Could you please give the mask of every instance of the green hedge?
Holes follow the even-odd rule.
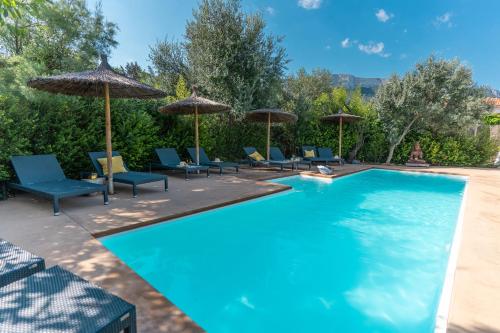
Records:
[[[27,78],[35,76],[40,70],[34,64],[13,56],[0,70],[0,180],[13,177],[8,162],[11,155],[52,153],[56,154],[68,177],[78,177],[81,171],[92,171],[88,151],[105,150],[104,123],[104,105],[101,99],[73,97],[37,92],[26,87]],[[185,159],[186,148],[194,145],[193,116],[165,116],[156,111],[167,100],[111,100],[114,149],[120,150],[129,166],[134,169],[146,169],[156,147],[175,147]],[[405,163],[416,140],[420,141],[426,160],[437,165],[478,166],[487,164],[494,154],[496,146],[489,138],[486,127],[476,136],[436,135],[426,132],[409,134],[395,152],[394,163]],[[263,152],[266,142],[266,125],[245,122],[242,115],[232,114],[228,115],[205,115],[201,117],[200,136],[201,144],[211,157],[237,160],[243,157],[242,146],[255,146]],[[299,113],[299,121],[293,125],[276,125],[272,127],[272,144],[281,147],[287,155],[297,153],[299,146],[306,144],[330,147],[336,152],[338,148],[338,125],[324,125],[319,120],[319,115],[313,110],[307,110]],[[366,162],[384,162],[388,149],[387,141],[377,119],[373,119],[367,124],[366,141],[356,158]],[[346,157],[357,139],[356,127],[347,124],[344,128],[342,156]]]
[[[453,135],[433,135],[429,132],[419,133],[413,133],[407,136],[404,141],[395,152],[393,162],[401,164],[407,161],[415,142],[419,141],[424,153],[424,159],[428,162],[434,165],[451,166],[484,166],[489,164],[496,151],[497,147],[495,143],[489,138],[489,129],[486,127],[479,131],[477,136]]]

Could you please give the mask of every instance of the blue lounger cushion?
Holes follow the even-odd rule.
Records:
[[[270,166],[279,166],[282,172],[285,166],[291,167],[292,171],[294,168],[294,163],[288,160],[272,160],[274,159],[269,160],[257,161],[251,157],[249,156],[252,154],[257,151],[255,147],[244,147],[243,149],[246,155],[251,166],[259,165]]]
[[[304,159],[315,163],[320,163],[337,162],[341,163],[341,160],[337,159],[332,156],[325,156],[325,154],[328,154],[328,149],[330,148],[318,148],[318,149],[314,146],[309,146],[305,145],[307,146],[302,146],[302,155]],[[305,151],[308,150],[313,150],[315,153],[315,157],[311,158],[311,157],[308,158],[304,157]],[[323,155],[322,157],[320,153],[320,152],[320,150]],[[330,155],[331,153],[331,148],[330,150]]]
[[[318,157],[318,158],[323,159],[325,159],[326,162],[337,162],[341,164],[342,164],[342,159],[334,156],[331,148],[323,147],[319,147],[318,149],[317,147]]]
[[[159,181],[162,181],[167,176],[158,174],[143,172],[129,171],[125,173],[118,173],[113,175],[114,179],[122,183],[129,184],[142,184]]]
[[[277,161],[289,161],[282,152],[280,148],[276,147],[270,147],[270,156],[272,160]],[[311,161],[305,160],[299,160],[301,161],[296,161],[293,163],[297,164],[297,169],[299,164],[305,165],[309,167],[310,170],[312,162]]]
[[[165,175],[155,173],[147,172],[130,171],[126,165],[127,172],[113,174],[113,181],[118,183],[122,183],[132,185],[133,189],[133,197],[137,197],[137,185],[161,181],[165,182],[164,183],[164,190],[167,191],[168,189],[168,177]],[[89,152],[89,156],[96,171],[99,177],[105,177],[102,167],[98,160],[98,159],[106,157],[106,152],[101,151],[99,152]],[[117,151],[113,151],[111,156],[120,156],[120,153]]]
[[[59,199],[98,192],[102,192],[104,197],[104,203],[108,204],[107,189],[105,185],[95,184],[66,178],[62,169],[54,154],[47,155],[15,156],[11,156],[11,162],[17,178],[17,182],[9,182],[9,187],[19,190],[32,193],[36,195],[53,200],[54,215],[59,215]]]
[[[105,186],[97,184],[84,182],[82,181],[70,179],[62,179],[64,180],[42,182],[28,185],[27,186],[19,184],[11,184],[11,187],[18,189],[27,191],[51,198],[56,196],[62,198],[76,196],[98,192],[105,190]]]
[[[0,288],[0,332],[11,332],[22,333],[43,332],[50,333],[63,332],[68,333],[99,332],[103,333],[118,332],[136,333],[136,311],[135,306],[68,271],[57,266],[44,270]]]
[[[199,161],[200,165],[202,165],[215,168],[219,168],[219,173],[222,174],[223,169],[231,168],[235,168],[236,172],[240,171],[239,170],[239,164],[234,162],[230,162],[224,161],[219,162],[211,161],[205,151],[204,148],[200,147],[199,150]],[[196,148],[192,147],[188,148],[187,149],[188,153],[193,161],[197,160],[196,159]]]
[[[175,148],[156,148],[155,152],[157,156],[158,162],[151,163],[151,167],[169,170],[176,170],[183,171],[185,175],[185,179],[188,179],[188,174],[193,173],[197,173],[200,171],[205,171],[208,178],[209,174],[209,167],[204,165],[200,165],[190,164],[184,166],[180,166],[181,160]]]
[[[11,283],[29,276],[45,269],[45,263],[44,259],[33,254],[3,239],[0,239],[0,288]]]

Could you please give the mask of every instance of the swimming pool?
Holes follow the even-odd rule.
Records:
[[[293,186],[290,191],[103,238],[102,243],[208,332],[393,332],[433,332],[449,256],[466,182],[463,178],[447,176],[380,170],[369,170],[327,182],[298,176],[272,181]]]

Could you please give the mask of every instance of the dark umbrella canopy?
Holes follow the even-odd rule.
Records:
[[[351,123],[356,122],[362,119],[362,117],[346,113],[339,111],[339,113],[326,116],[325,116],[320,119],[325,122],[334,122],[338,123],[342,120],[343,123]]]
[[[113,183],[112,158],[111,123],[110,98],[138,98],[142,99],[153,98],[160,98],[167,95],[162,91],[146,85],[120,74],[114,72],[108,63],[106,55],[101,55],[101,63],[96,70],[73,73],[69,73],[48,77],[35,78],[28,81],[27,85],[33,88],[54,93],[79,96],[101,97],[105,97],[106,141],[106,146],[108,174],[108,187],[111,195],[114,191]]]
[[[269,116],[272,123],[291,123],[297,121],[298,117],[294,114],[277,109],[259,109],[251,111],[246,113],[246,118],[251,121],[258,122],[265,122],[265,123],[269,122]]]
[[[183,100],[177,101],[159,108],[159,112],[170,115],[186,115],[195,114],[195,135],[196,157],[196,164],[199,164],[199,119],[198,121],[199,114],[205,114],[229,112],[232,108],[225,104],[217,102],[198,96],[195,85],[192,88],[193,91],[191,96]]]
[[[271,127],[271,123],[292,123],[297,121],[298,117],[294,114],[279,109],[267,108],[259,109],[247,112],[246,115],[246,119],[250,121],[267,123],[267,138],[266,157],[268,161],[270,158],[270,147]]]
[[[342,143],[342,126],[344,122],[349,123],[353,123],[358,121],[362,119],[362,117],[358,116],[352,114],[344,113],[342,109],[340,109],[337,114],[334,114],[322,117],[321,120],[325,122],[334,123],[339,123],[339,148],[338,155],[341,159]]]
[[[225,104],[216,102],[199,96],[197,94],[196,87],[192,87],[193,91],[191,96],[185,99],[160,107],[159,111],[165,114],[172,115],[176,115],[178,114],[183,115],[196,114],[194,113],[203,114],[229,112],[231,109],[231,107]]]
[[[105,84],[108,84],[110,98],[136,98],[140,99],[159,98],[167,96],[164,92],[117,73],[113,71],[107,61],[107,57],[103,55],[101,58],[101,63],[94,71],[88,71],[72,73],[67,73],[55,76],[35,78],[28,81],[27,85],[33,88],[46,91],[53,93],[59,93],[69,95],[99,97],[104,97],[105,93]]]

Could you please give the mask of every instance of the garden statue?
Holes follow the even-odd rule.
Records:
[[[419,142],[416,142],[412,151],[406,164],[406,166],[417,167],[428,167],[429,165],[423,158],[423,152],[420,146]]]
[[[420,146],[419,142],[416,142],[414,146],[413,151],[411,152],[409,160],[412,161],[424,160],[423,159],[423,153]]]

